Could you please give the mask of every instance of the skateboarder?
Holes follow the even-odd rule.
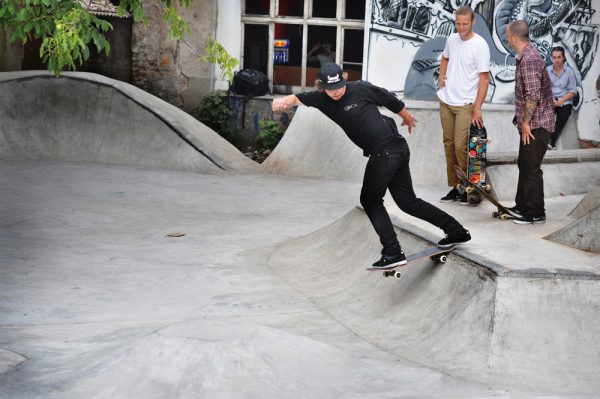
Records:
[[[438,246],[445,248],[468,241],[471,237],[468,231],[451,216],[415,195],[409,168],[409,149],[406,141],[399,133],[393,119],[380,113],[378,107],[383,106],[402,117],[402,126],[407,126],[410,134],[417,121],[413,115],[405,108],[405,104],[390,92],[365,81],[359,81],[346,83],[340,67],[332,62],[321,67],[317,81],[318,91],[290,95],[273,100],[272,111],[278,111],[294,106],[303,105],[315,107],[340,126],[351,140],[363,150],[364,155],[369,157],[365,171],[360,200],[383,246],[381,259],[373,264],[374,267],[387,267],[406,263],[406,258],[399,243],[389,216],[383,204],[383,197],[388,189],[399,208],[405,212],[439,227],[446,233],[446,237],[439,242]]]

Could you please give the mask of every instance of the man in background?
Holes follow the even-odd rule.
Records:
[[[455,166],[459,167],[463,172],[467,173],[467,152],[469,129],[472,122],[479,128],[483,127],[483,118],[481,109],[487,93],[489,81],[490,52],[489,47],[484,39],[473,31],[475,23],[475,14],[469,6],[461,6],[456,10],[455,17],[456,32],[448,37],[442,56],[440,69],[438,98],[446,160],[448,186],[452,187],[449,193],[440,199],[441,203],[457,201],[461,204],[468,205],[466,193],[460,194],[458,188],[460,182],[456,175]]]
[[[515,84],[515,106],[516,114],[513,121],[519,132],[521,139],[519,149],[518,163],[519,175],[515,200],[516,204],[511,210],[515,212],[517,217],[513,222],[520,224],[543,223],[546,219],[544,204],[543,175],[541,168],[542,161],[548,147],[554,127],[554,100],[551,81],[548,74],[544,60],[530,42],[528,23],[523,20],[516,20],[506,26],[505,33],[509,46],[517,52],[516,61]]]

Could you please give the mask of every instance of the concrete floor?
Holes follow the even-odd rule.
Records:
[[[0,74],[0,234],[0,398],[537,398],[600,398],[600,256],[548,241],[542,238],[577,220],[571,213],[583,197],[581,192],[546,199],[548,223],[523,227],[489,217],[494,207],[484,202],[477,208],[438,203],[441,185],[429,180],[432,159],[439,161],[439,149],[430,149],[434,117],[422,119],[428,128],[410,138],[412,169],[418,195],[446,210],[469,228],[474,240],[454,251],[445,265],[427,261],[406,268],[400,281],[363,270],[380,255],[378,241],[363,211],[357,207],[363,158],[353,149],[336,141],[341,137],[307,112],[294,120],[279,152],[263,168],[251,163],[211,131],[178,110],[126,84],[89,74],[65,74],[66,79],[48,80],[42,72]],[[411,253],[433,244],[443,236],[439,229],[403,214],[386,200],[404,250]],[[275,173],[304,174],[315,178],[285,176]],[[316,124],[302,124],[303,115]],[[320,146],[311,137],[324,139]]]
[[[0,347],[20,355],[23,362],[0,376],[0,398],[161,398],[372,397],[508,397],[504,390],[459,380],[399,358],[360,337],[272,272],[267,265],[268,257],[282,241],[314,231],[338,219],[356,203],[357,184],[262,176],[217,176],[130,167],[54,162],[1,163],[0,182],[11,190],[2,190],[0,297],[1,306]],[[186,234],[178,238],[165,237],[174,231]]]

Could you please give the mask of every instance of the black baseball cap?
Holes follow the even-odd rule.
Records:
[[[335,90],[340,88],[346,85],[346,82],[343,76],[343,71],[337,64],[333,63],[328,63],[321,66],[318,76],[318,80],[322,88],[328,90]]]

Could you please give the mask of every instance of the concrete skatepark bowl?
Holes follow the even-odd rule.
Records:
[[[400,281],[363,270],[378,257],[379,243],[363,211],[357,205],[364,159],[338,128],[315,110],[300,108],[277,149],[263,165],[254,164],[208,128],[176,108],[132,86],[93,74],[69,73],[56,80],[44,72],[0,73],[0,325],[0,398],[551,398],[600,398],[600,254],[575,248],[579,225],[584,225],[587,242],[597,243],[597,195],[559,185],[574,175],[597,169],[598,159],[549,169],[566,175],[547,178],[548,191],[564,193],[547,198],[548,223],[524,227],[490,218],[493,207],[486,202],[476,208],[439,204],[469,228],[474,240],[454,251],[445,265],[428,261],[407,268]],[[418,195],[435,204],[446,184],[436,165],[444,165],[435,104],[408,103],[421,122],[409,140],[413,177]],[[404,214],[386,199],[405,252],[412,253],[430,246],[442,236],[438,229]],[[509,203],[515,170],[497,165],[491,176],[501,200]],[[509,108],[490,108],[488,117],[503,127]],[[496,151],[514,151],[513,135],[495,139]],[[590,187],[598,184],[598,176],[586,176]],[[543,238],[558,233],[562,243]]]

